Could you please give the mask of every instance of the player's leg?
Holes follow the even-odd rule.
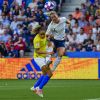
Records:
[[[43,79],[39,86],[40,89],[42,89],[48,82],[52,76],[52,73],[49,67],[46,66],[45,70],[46,74]]]
[[[61,60],[63,55],[64,55],[65,51],[65,41],[64,40],[62,41],[55,40],[54,42],[55,46],[57,49],[58,55],[55,61],[54,62],[52,69],[52,71],[55,71],[56,68],[59,64]]]
[[[34,89],[33,87],[34,90],[37,86],[38,87],[42,80],[44,76],[44,75],[43,73],[34,85]]]
[[[37,58],[33,59],[35,60],[38,65],[39,65],[41,69],[43,74],[37,81],[34,85],[33,87],[36,91],[36,95],[37,94],[41,97],[43,97],[43,94],[42,89],[45,84],[46,86],[46,84],[49,80],[51,76],[50,72],[47,70],[50,70],[50,68],[46,66],[46,62],[45,58]]]
[[[46,75],[45,71],[43,71],[43,73],[40,77],[36,82],[32,88],[30,89],[34,91],[35,91],[36,87],[38,87],[40,84],[44,76],[45,75]],[[35,58],[34,60],[39,66],[41,68],[46,65],[45,59],[43,58]]]
[[[46,58],[46,66],[49,67],[52,63],[51,56],[47,57]]]
[[[55,70],[59,64],[61,60],[63,55],[64,55],[65,51],[65,47],[60,47],[56,50],[58,51],[58,55],[55,61],[54,62],[52,69],[52,71],[56,71]]]
[[[36,93],[37,92],[36,89],[40,84],[43,79],[44,75],[45,74],[42,74],[39,79],[38,79],[34,85],[34,86],[30,89]]]
[[[43,65],[42,70],[44,76],[41,82],[40,81],[40,85],[37,87],[36,88],[37,93],[36,91],[36,93],[41,97],[43,97],[43,92],[42,91],[43,87],[47,84],[50,79],[52,75],[52,73],[50,69],[51,68],[46,67],[48,66],[44,66]],[[45,76],[45,74],[46,74],[46,75]]]

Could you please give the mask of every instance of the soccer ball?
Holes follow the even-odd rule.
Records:
[[[49,1],[45,3],[44,8],[48,11],[54,10],[56,8],[56,4],[54,2],[50,1]]]

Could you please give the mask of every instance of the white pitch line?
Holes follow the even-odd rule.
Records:
[[[94,99],[85,99],[88,100],[100,100],[100,98],[96,98]]]

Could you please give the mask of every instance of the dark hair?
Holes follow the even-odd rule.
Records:
[[[81,27],[80,30],[81,28],[84,32],[84,28]]]
[[[43,34],[41,33],[45,34],[45,32],[46,31],[42,30],[38,33],[41,34]]]
[[[75,10],[79,11],[81,9],[77,8]]]

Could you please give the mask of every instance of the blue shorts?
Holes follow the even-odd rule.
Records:
[[[54,39],[53,41],[55,48],[64,47],[65,47],[65,40],[56,40]]]

